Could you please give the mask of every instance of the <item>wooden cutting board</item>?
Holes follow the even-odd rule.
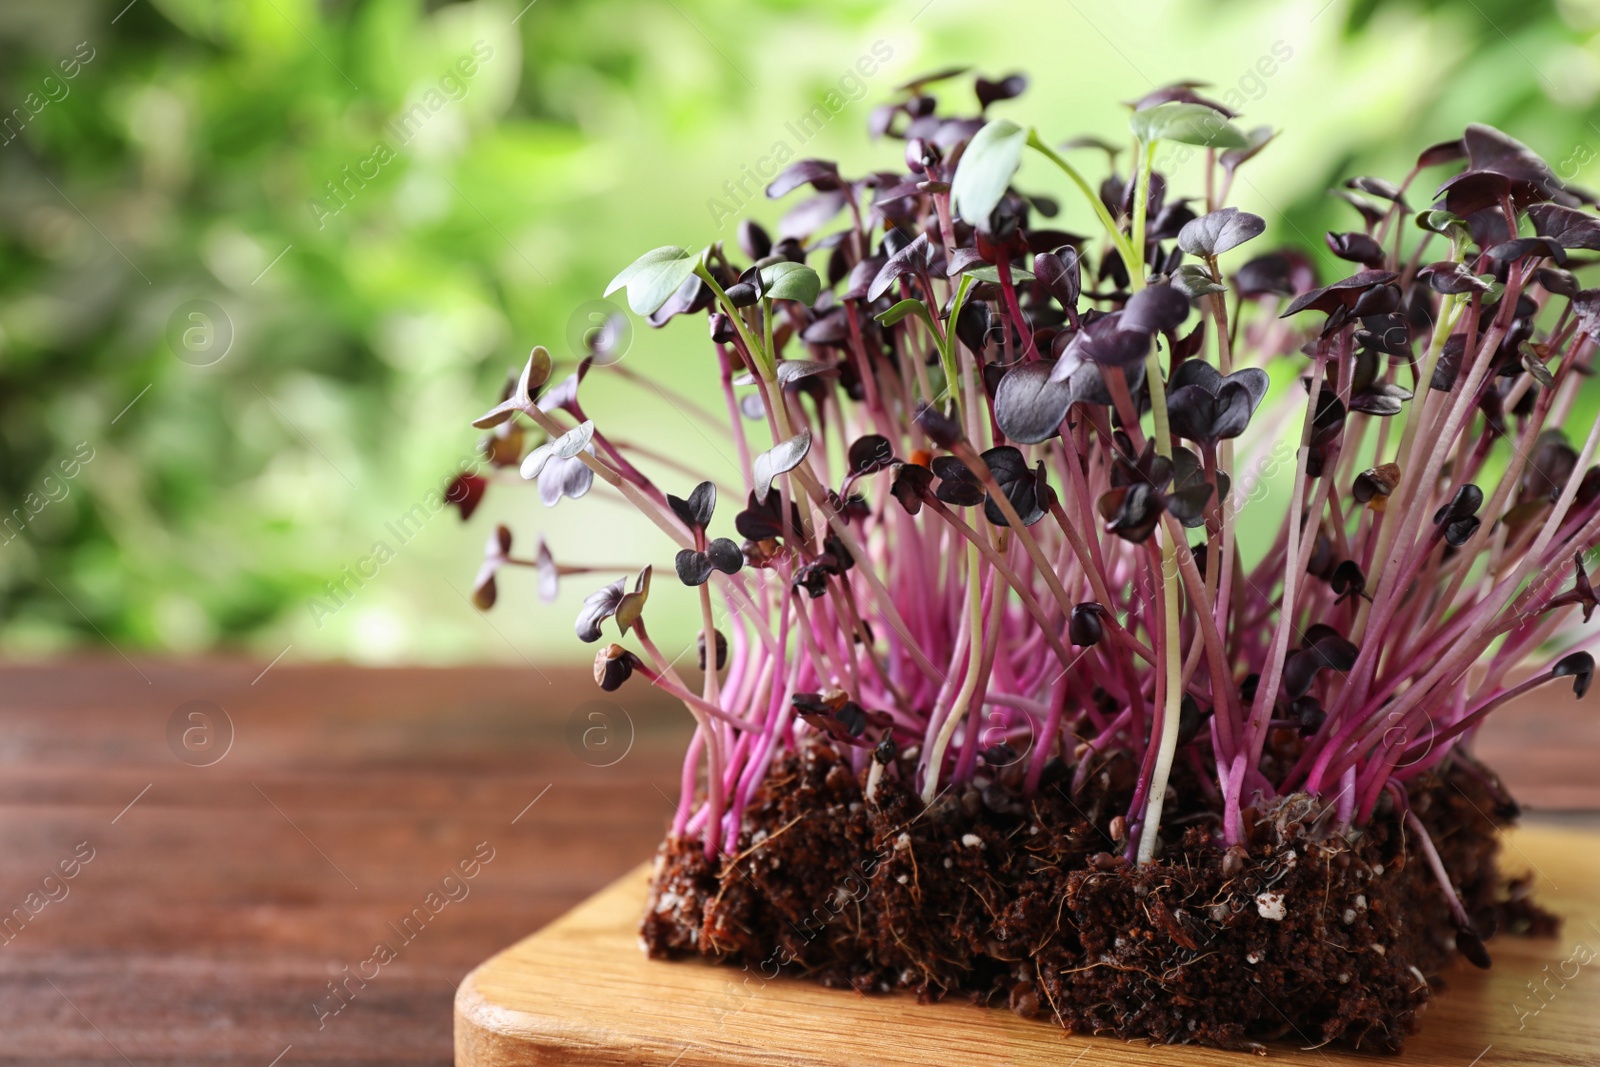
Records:
[[[1052,1025],[961,1002],[919,1006],[910,995],[866,996],[784,977],[767,982],[728,966],[646,960],[635,931],[644,906],[648,866],[641,866],[560,919],[481,965],[462,981],[455,1002],[456,1067],[504,1067],[548,1064],[673,1067],[893,1065],[897,1067],[975,1063],[1062,1067],[1120,1064],[1210,1067],[1248,1062],[1241,1054],[1201,1048],[1158,1047],[1066,1033]],[[1547,828],[1525,828],[1507,835],[1502,861],[1507,871],[1536,873],[1538,899],[1567,920],[1557,939],[1496,938],[1490,944],[1495,966],[1485,973],[1460,964],[1447,975],[1448,989],[1434,997],[1398,1064],[1421,1067],[1502,1067],[1600,1064],[1600,835]],[[1279,1041],[1269,1054],[1276,1063],[1371,1067],[1382,1060],[1329,1046],[1315,1049]]]

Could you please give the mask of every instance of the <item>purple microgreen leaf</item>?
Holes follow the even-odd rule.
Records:
[[[1464,264],[1450,261],[1442,261],[1426,265],[1416,272],[1416,277],[1426,282],[1434,291],[1444,294],[1462,294],[1481,293],[1489,291],[1492,279],[1475,276]]]
[[[1575,696],[1581,699],[1586,693],[1592,680],[1595,664],[1592,656],[1589,652],[1578,651],[1570,654],[1561,659],[1552,670],[1552,677],[1573,677],[1573,689]]]
[[[462,521],[468,520],[475,511],[486,493],[488,482],[486,478],[474,474],[462,473],[452,480],[444,494],[447,502],[456,506],[459,510]]]
[[[1208,87],[1209,83],[1195,80],[1181,80],[1154,89],[1135,101],[1124,101],[1126,105],[1135,111],[1151,108],[1161,104],[1173,102],[1184,102],[1202,105],[1229,118],[1235,117],[1236,112],[1222,103],[1201,95],[1196,90]]]
[[[964,247],[955,249],[954,253],[948,257],[946,268],[946,276],[953,278],[986,264],[983,254],[977,247]]]
[[[522,479],[531,480],[540,476],[551,459],[569,460],[589,447],[594,433],[593,423],[590,419],[557,438],[534,449],[523,461],[520,471]]]
[[[1152,534],[1164,508],[1164,503],[1158,490],[1146,483],[1141,482],[1112,489],[1098,497],[1097,507],[1106,524],[1107,530],[1130,542],[1141,543]]]
[[[1125,331],[1135,331],[1146,334],[1169,333],[1177,329],[1191,313],[1191,307],[1187,298],[1169,284],[1158,283],[1146,287],[1129,299],[1123,310],[1118,329]]]
[[[1370,268],[1380,268],[1387,255],[1381,245],[1372,236],[1360,231],[1338,233],[1329,231],[1325,236],[1326,242],[1331,251],[1339,258],[1362,264]]]
[[[1117,311],[1099,317],[1074,334],[1051,376],[1059,379],[1074,373],[1083,362],[1091,362],[1105,366],[1124,369],[1142,365],[1151,348],[1153,337],[1146,331],[1120,328],[1124,312]]]
[[[1032,526],[1043,518],[1045,512],[1040,502],[1036,475],[1018,449],[1008,444],[987,449],[982,455],[997,485],[1015,510],[1025,526]],[[1004,512],[992,498],[985,496],[985,516],[996,526],[1009,526]]]
[[[1549,239],[1567,249],[1600,250],[1600,219],[1592,214],[1555,204],[1530,205],[1527,213],[1538,235]]]
[[[796,468],[802,462],[809,451],[811,443],[811,433],[809,429],[803,429],[797,434],[755,457],[752,466],[755,499],[759,503],[766,500],[775,478]]]
[[[803,185],[811,185],[820,192],[836,190],[842,185],[836,163],[815,159],[802,159],[791,164],[778,174],[766,188],[765,195],[770,199],[778,199]]]
[[[934,405],[923,403],[918,410],[914,421],[937,447],[949,449],[964,439],[964,434],[959,424]]]
[[[683,524],[691,530],[703,530],[709,525],[715,508],[717,496],[715,484],[708,480],[698,484],[686,500],[667,493],[666,498],[670,508]]]
[[[1165,509],[1185,527],[1195,527],[1204,522],[1206,507],[1209,503],[1212,495],[1212,486],[1204,481],[1172,492],[1165,497]]]
[[[485,545],[483,561],[475,578],[471,600],[480,611],[489,611],[497,600],[496,574],[508,559],[512,543],[511,530],[503,524],[497,526],[491,533]]]
[[[894,463],[893,446],[887,438],[878,434],[867,434],[857,439],[850,445],[847,456],[850,472],[855,475],[867,475],[886,469]]]
[[[1035,256],[1033,263],[1033,274],[1038,283],[1065,309],[1076,309],[1081,293],[1081,270],[1078,250],[1067,244],[1056,251],[1041,253]]]
[[[743,554],[738,544],[729,538],[716,538],[709,542],[705,554],[710,566],[726,574],[733,574],[738,572],[744,564]]]
[[[932,471],[941,480],[935,490],[935,496],[943,502],[960,507],[972,507],[984,502],[985,493],[979,480],[961,459],[954,456],[936,456],[932,461]]]
[[[850,201],[850,196],[843,188],[821,192],[800,202],[780,219],[778,230],[781,239],[801,239],[809,237],[841,212]]]
[[[779,361],[776,368],[776,377],[780,385],[787,385],[813,378],[834,379],[840,377],[840,369],[836,365],[808,359],[788,359]]]
[[[1016,365],[1006,372],[995,393],[993,409],[996,422],[1009,440],[1025,444],[1038,444],[1055,436],[1071,405],[1073,392],[1070,381],[1052,381],[1053,362],[1035,361]]]
[[[1380,385],[1376,388],[1356,395],[1351,398],[1349,409],[1378,417],[1391,417],[1403,411],[1403,401],[1410,398],[1409,392],[1402,389],[1398,394]]]
[[[595,474],[578,456],[568,457],[555,456],[545,464],[538,477],[538,485],[541,502],[547,507],[554,507],[563,497],[578,499],[587,494],[593,484]],[[588,444],[580,451],[590,455],[594,454],[594,445]]]
[[[929,241],[927,234],[923,233],[891,254],[883,264],[869,286],[867,297],[869,301],[875,301],[885,294],[895,282],[904,277],[914,277],[928,271],[934,259],[935,249]]]
[[[894,468],[894,474],[891,485],[891,493],[907,513],[914,516],[920,512],[923,501],[928,494],[934,475],[930,468],[914,463],[899,463]]]
[[[1258,216],[1230,206],[1196,218],[1183,226],[1177,237],[1179,248],[1191,255],[1207,257],[1218,256],[1260,235],[1265,229],[1265,220]]]
[[[1021,74],[1012,74],[995,81],[979,76],[975,82],[975,91],[979,104],[980,110],[985,110],[993,103],[1018,97],[1025,91],[1028,85],[1028,78]]]
[[[1398,205],[1402,212],[1409,211],[1403,192],[1399,186],[1389,180],[1378,177],[1357,176],[1348,179],[1343,183],[1346,188],[1359,191],[1381,199],[1390,201]]]
[[[601,623],[615,614],[626,592],[626,579],[619,578],[598,590],[583,601],[576,625],[577,636],[586,643],[592,643],[599,640],[601,635]]]
[[[574,411],[577,401],[577,395],[580,382],[580,375],[575,372],[547,391],[538,399],[537,408],[546,413],[558,410]]]
[[[532,351],[509,395],[497,406],[473,422],[474,427],[482,429],[494,427],[509,420],[520,410],[534,402],[537,392],[547,381],[552,371],[553,364],[547,349],[542,346],[535,346]]]
[[[1367,270],[1324,287],[1306,292],[1295,298],[1280,317],[1288,317],[1305,310],[1321,311],[1330,314],[1340,307],[1351,312],[1363,296],[1372,289],[1389,285],[1399,276],[1395,272],[1374,270]]]
[[[751,261],[763,259],[772,252],[772,240],[767,231],[758,223],[746,218],[739,223],[736,236],[740,249]]]
[[[1096,645],[1102,640],[1104,632],[1102,618],[1105,609],[1097,602],[1084,602],[1074,606],[1070,614],[1068,626],[1068,634],[1071,644],[1078,647],[1088,647]]]
[[[709,578],[713,570],[713,565],[707,553],[693,549],[686,548],[679,551],[675,557],[675,569],[680,580],[685,586],[696,587],[704,584]]]

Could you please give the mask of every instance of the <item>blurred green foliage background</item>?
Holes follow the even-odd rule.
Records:
[[[798,116],[839,90],[846,106],[799,154],[839,159],[847,171],[899,165],[900,145],[865,138],[867,111],[910,77],[950,63],[1031,75],[1031,91],[995,112],[1025,118],[1059,140],[1081,132],[1121,137],[1127,101],[1160,84],[1193,77],[1283,135],[1243,174],[1234,201],[1270,220],[1269,239],[1320,249],[1322,231],[1354,221],[1324,190],[1347,173],[1402,176],[1421,147],[1485,120],[1532,144],[1567,180],[1600,185],[1600,0],[1241,0],[898,2],[847,0],[486,0],[60,0],[0,7],[0,397],[0,651],[18,657],[83,646],[190,653],[218,648],[361,660],[584,659],[569,625],[589,582],[570,580],[553,608],[534,599],[531,575],[505,574],[496,612],[483,617],[466,602],[482,541],[497,520],[509,522],[525,550],[543,530],[560,560],[634,563],[669,555],[644,526],[599,498],[543,509],[529,490],[496,484],[470,524],[426,504],[477,446],[470,426],[534,342],[570,359],[569,337],[612,273],[648,248],[732,238],[712,199],[743,209],[727,192]],[[674,409],[614,375],[585,383],[586,406],[615,433],[711,468],[728,461]],[[681,322],[657,333],[637,323],[627,366],[695,394],[710,383],[700,327]],[[330,614],[324,590],[383,543],[386,561]],[[841,81],[875,47],[882,67],[861,82]],[[1082,207],[1063,195],[1067,228],[1089,226]],[[1056,192],[1044,171],[1023,171],[1026,188]],[[770,222],[782,207],[758,199],[747,210]]]

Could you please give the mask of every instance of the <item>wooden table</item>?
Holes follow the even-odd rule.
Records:
[[[229,662],[131,664],[115,657],[0,670],[0,1065],[19,1064],[375,1064],[451,1063],[451,996],[473,965],[546,923],[647,858],[671,815],[688,716],[634,684],[607,707],[582,669],[543,677],[528,669],[370,670]],[[1600,744],[1600,716],[1567,697],[1504,711],[1481,747],[1531,809],[1600,809],[1600,778],[1590,768]],[[216,710],[224,709],[234,736],[225,748]],[[334,981],[347,981],[343,1001],[329,990]]]

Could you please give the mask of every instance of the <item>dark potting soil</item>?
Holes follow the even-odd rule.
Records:
[[[1069,772],[1056,761],[1033,798],[1022,802],[1014,766],[944,794],[928,809],[891,772],[866,801],[863,781],[827,742],[815,742],[776,765],[747,811],[738,854],[708,861],[700,843],[669,839],[659,848],[642,936],[651,957],[703,956],[741,967],[746,987],[788,974],[865,992],[914,991],[921,1002],[959,995],[1086,1033],[1246,1049],[1279,1037],[1306,1046],[1333,1041],[1370,1051],[1397,1052],[1457,948],[1451,912],[1419,845],[1387,802],[1359,836],[1335,834],[1325,807],[1302,793],[1247,812],[1249,847],[1229,853],[1214,841],[1219,818],[1190,764],[1178,761],[1157,861],[1139,869],[1122,863],[1120,829],[1133,786],[1133,760],[1114,755],[1073,798]],[[1412,809],[1427,828],[1478,930],[1553,935],[1559,922],[1530,901],[1525,882],[1508,882],[1496,872],[1497,827],[1514,817],[1515,807],[1487,771],[1456,766],[1440,777],[1412,783]]]

